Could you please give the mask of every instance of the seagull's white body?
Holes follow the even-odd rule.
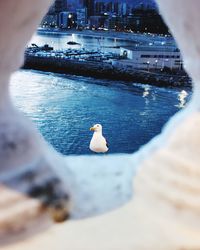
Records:
[[[104,153],[108,151],[108,148],[106,140],[102,134],[102,126],[99,124],[97,124],[93,126],[90,130],[94,131],[94,133],[92,139],[91,139],[89,147],[91,151],[98,153]]]

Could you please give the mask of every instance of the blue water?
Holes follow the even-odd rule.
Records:
[[[30,43],[35,43],[40,46],[41,46],[47,43],[48,44],[54,47],[54,49],[69,49],[67,48],[75,49],[79,49],[84,47],[86,49],[92,49],[97,50],[95,49],[100,49],[105,52],[108,51],[117,52],[115,53],[119,52],[119,49],[110,48],[106,48],[106,46],[110,47],[111,46],[126,46],[135,45],[135,43],[131,41],[128,41],[115,38],[115,39],[109,38],[103,37],[105,36],[100,37],[92,36],[83,35],[73,34],[52,34],[54,35],[42,33],[44,34],[35,34],[32,39]],[[66,44],[70,41],[73,41],[78,43],[81,45],[70,45]]]
[[[66,155],[71,154],[89,154],[91,153],[88,147],[92,134],[89,129],[94,123],[101,123],[103,126],[103,132],[109,143],[109,153],[132,153],[160,132],[163,126],[170,117],[184,106],[190,95],[190,91],[181,89],[168,89],[133,83],[128,86],[123,82],[106,80],[100,80],[86,77],[63,75],[33,71],[27,71],[23,70],[16,73],[11,80],[11,92],[15,103],[27,116],[31,118],[46,139],[60,152]]]

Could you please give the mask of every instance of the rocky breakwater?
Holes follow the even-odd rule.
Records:
[[[52,47],[44,46],[42,47],[32,47],[27,49],[25,55],[25,62],[23,68],[28,69],[32,69],[58,73],[71,74],[100,78],[116,80],[122,80],[127,82],[135,82],[146,83],[158,86],[169,87],[173,87],[182,86],[186,87],[191,86],[191,82],[188,76],[184,73],[173,73],[157,71],[147,71],[134,68],[130,69],[112,65],[112,60],[120,60],[120,56],[113,53],[103,53],[99,51],[88,51],[83,49],[79,50],[73,50],[69,49],[65,51],[54,51]]]

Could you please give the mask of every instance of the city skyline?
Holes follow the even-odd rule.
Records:
[[[41,27],[46,28],[76,29],[81,30],[86,29],[101,30],[126,31],[145,32],[158,33],[163,34],[168,33],[168,29],[164,23],[157,10],[155,3],[151,0],[136,0],[130,3],[129,5],[128,0],[118,1],[120,0],[56,0],[49,10],[47,14],[44,18],[41,24]]]
[[[116,3],[126,3],[132,7],[135,8],[141,6],[141,5],[148,6],[155,8],[156,6],[156,4],[154,0],[94,0],[94,2],[102,2],[107,3],[111,2]],[[66,0],[67,4],[69,10],[75,10],[77,8],[81,8],[84,4],[85,1],[83,0]]]

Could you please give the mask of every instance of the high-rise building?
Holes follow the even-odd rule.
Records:
[[[77,27],[80,28],[85,26],[87,22],[87,9],[85,8],[81,8],[76,10],[77,20]]]
[[[59,13],[58,22],[58,27],[64,29],[66,29],[68,26],[68,13],[66,12],[61,12]]]
[[[165,34],[168,33],[168,28],[165,24],[158,12],[154,9],[150,9],[140,8],[138,9],[136,9],[133,11],[132,18],[128,18],[128,26],[132,29],[136,31],[145,32],[158,33],[162,34],[161,33]]]
[[[113,10],[116,15],[118,15],[120,10],[120,3],[119,2],[115,2],[114,5],[114,6]]]
[[[126,25],[126,18],[125,18],[121,16],[118,16],[114,15],[110,17],[109,16],[109,20],[108,18],[106,25],[107,23],[107,28],[109,29],[113,29],[117,31],[123,31]]]
[[[121,15],[125,16],[126,14],[127,16],[127,10],[128,12],[127,6],[128,8],[127,3],[126,4],[125,2],[121,4]]]
[[[112,13],[113,11],[114,13],[113,2],[109,2],[107,3],[106,4],[106,12]]]
[[[47,28],[51,27],[53,28],[57,26],[57,16],[52,14],[49,14],[45,16],[42,21],[41,24],[42,27],[49,27]]]
[[[67,11],[67,0],[56,0],[54,4],[55,12],[55,13],[59,13],[65,11]]]
[[[81,0],[67,0],[67,5],[68,11],[75,12],[76,12],[77,9],[84,8],[83,3],[83,1]]]
[[[107,17],[103,16],[91,16],[89,20],[89,25],[91,29],[105,28],[104,27],[105,21]]]
[[[83,0],[83,5],[86,9],[87,7],[87,16],[89,19],[89,17],[94,15],[94,0]]]
[[[104,7],[106,7],[104,2],[96,2],[95,5],[95,15],[99,15],[103,14],[106,10],[106,8]]]

